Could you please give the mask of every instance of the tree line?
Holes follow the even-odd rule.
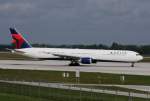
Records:
[[[116,50],[128,50],[135,51],[141,54],[148,55],[150,55],[150,45],[125,45],[114,42],[114,43],[111,44],[113,45],[96,44],[86,45],[81,44],[73,45],[57,45],[41,44],[32,44],[33,47],[40,47],[55,48],[72,48],[87,49],[105,49],[109,50],[107,49]],[[2,45],[1,43],[0,47],[0,51],[7,51],[7,48],[12,49],[11,45]]]

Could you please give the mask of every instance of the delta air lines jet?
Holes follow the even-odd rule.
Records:
[[[10,32],[12,36],[12,45],[14,49],[12,51],[19,54],[27,56],[33,58],[37,59],[54,60],[65,60],[70,61],[69,67],[70,66],[78,66],[81,64],[91,64],[99,62],[122,62],[131,63],[131,66],[134,67],[134,63],[135,63],[143,59],[143,57],[138,53],[133,51],[121,50],[107,50],[99,49],[101,50],[87,49],[74,49],[56,48],[38,48],[32,47],[26,39],[18,32],[14,28],[10,28]]]

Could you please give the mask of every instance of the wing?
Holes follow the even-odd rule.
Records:
[[[53,54],[54,56],[57,56],[64,59],[67,59],[67,60],[80,60],[81,59],[81,61],[83,64],[91,64],[89,62],[91,62],[91,63],[96,63],[97,61],[97,60],[90,57],[90,56],[83,56],[84,55],[78,54],[78,55],[73,55],[73,54],[62,54],[62,53],[61,54]],[[88,62],[88,61],[90,61]]]
[[[79,56],[78,56],[70,54],[64,54],[60,53],[62,54],[54,54],[52,55],[56,56],[67,59],[74,59],[78,60],[83,57]]]

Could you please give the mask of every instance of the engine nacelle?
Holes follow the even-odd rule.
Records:
[[[86,58],[81,58],[80,61],[82,64],[91,64],[92,62],[92,58],[84,57]]]

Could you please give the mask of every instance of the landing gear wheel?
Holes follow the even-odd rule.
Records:
[[[80,64],[78,63],[70,63],[69,66],[80,66]]]
[[[131,63],[131,67],[134,67],[134,64],[136,63]]]
[[[71,66],[80,66],[79,62],[77,61],[70,61],[72,62],[68,65]]]

